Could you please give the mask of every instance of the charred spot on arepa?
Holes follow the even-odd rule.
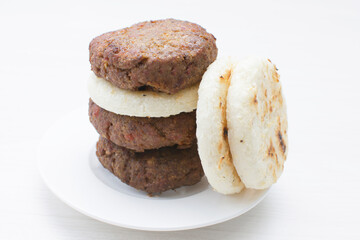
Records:
[[[257,105],[258,101],[257,99],[257,95],[255,92],[253,99],[252,98],[252,103],[255,105]]]
[[[226,103],[225,101],[223,105],[222,103],[221,110],[221,120],[223,127],[222,135],[225,140],[227,139],[227,128],[226,113]],[[225,134],[226,131],[226,136]]]
[[[276,154],[275,152],[275,148],[274,147],[271,139],[270,138],[269,148],[268,146],[267,152],[267,156],[271,158],[274,158]]]
[[[224,139],[227,139],[228,135],[228,129],[229,128],[225,127],[223,129],[223,135]]]
[[[276,70],[276,67],[274,67],[274,70],[272,72],[272,79],[277,82],[279,82],[279,78],[280,76]]]
[[[286,145],[283,138],[281,131],[279,130],[277,134],[278,139],[281,147],[282,153],[285,154],[286,150]]]
[[[222,156],[219,161],[218,164],[218,169],[222,169],[221,168],[222,163],[225,158],[225,156]]]
[[[278,126],[276,132],[276,136],[279,142],[279,144],[281,151],[283,154],[284,156],[286,152],[286,145],[284,137],[282,133],[282,129],[281,120],[279,116],[278,115],[277,122],[278,122],[277,124]],[[284,135],[286,135],[286,128],[284,131]]]
[[[230,68],[231,69],[227,69],[226,72],[219,77],[220,78],[220,82],[223,82],[228,84],[229,82],[230,76],[231,78],[231,73],[232,69]]]

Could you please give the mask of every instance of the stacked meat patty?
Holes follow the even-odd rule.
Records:
[[[94,74],[89,81],[90,102],[89,107],[89,116],[91,122],[100,135],[97,145],[97,155],[102,165],[125,183],[135,188],[151,193],[157,193],[183,186],[197,184],[204,174],[197,151],[196,138],[196,109],[198,84],[207,68],[216,58],[217,50],[214,37],[199,25],[188,22],[170,19],[156,21],[142,22],[127,28],[103,34],[92,40],[89,47],[91,68]]]

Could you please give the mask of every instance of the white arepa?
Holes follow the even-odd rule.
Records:
[[[94,102],[102,108],[114,113],[123,115],[141,117],[167,117],[171,115],[176,115],[182,112],[191,112],[196,109],[198,97],[198,84],[180,91],[178,93],[170,95],[169,94],[150,91],[133,91],[121,89],[112,85],[112,84],[105,80],[96,76],[94,73],[91,73],[88,83],[88,91],[91,98]]]
[[[239,193],[244,187],[234,167],[229,149],[227,134],[226,111],[226,98],[232,70],[234,66],[234,61],[229,58],[225,58],[217,60],[210,65],[203,76],[199,89],[199,98],[197,112],[197,129],[196,134],[198,142],[198,151],[204,171],[208,181],[215,191],[225,194]]]
[[[242,181],[247,188],[262,189],[270,187],[282,174],[288,151],[288,143],[287,130],[288,126],[287,119],[286,107],[279,80],[279,75],[275,66],[271,61],[265,58],[251,57],[237,64],[233,70],[227,97],[227,111],[226,115],[228,130],[228,139],[233,160],[234,165]]]

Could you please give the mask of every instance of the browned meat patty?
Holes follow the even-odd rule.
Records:
[[[153,149],[168,146],[178,145],[178,148],[186,148],[190,147],[196,138],[195,134],[196,130],[196,116],[195,111],[188,113],[183,113],[165,118],[130,117],[113,113],[101,108],[90,99],[89,106],[89,113],[90,121],[101,136],[106,138],[118,145],[124,147],[140,152],[144,151],[146,149]]]
[[[178,149],[174,147],[167,147],[153,150],[149,150],[141,153],[132,151],[128,149],[118,146],[101,136],[97,144],[97,149],[96,153],[102,165],[116,176],[123,182],[137,189],[145,191],[151,194],[156,193],[160,193],[170,189],[174,189],[183,186],[189,186],[198,183],[204,175],[203,171],[197,151],[197,146],[195,143],[191,148],[185,149]]]
[[[133,90],[142,90],[146,89],[173,94],[200,81],[206,69],[217,58],[217,49],[214,36],[198,25],[193,23],[171,19],[164,20],[141,22],[130,27],[115,31],[106,33],[97,37],[91,41],[89,48],[91,68],[96,75],[105,79],[119,88]]]

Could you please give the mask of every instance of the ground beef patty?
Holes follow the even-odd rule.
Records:
[[[146,89],[173,94],[200,81],[206,69],[217,58],[217,49],[214,36],[198,25],[193,23],[171,19],[151,21],[139,23],[127,28],[103,34],[92,40],[89,47],[91,68],[96,75],[105,79],[119,88],[133,90],[142,90]]]
[[[153,149],[168,146],[178,145],[178,148],[186,148],[190,147],[196,138],[195,134],[196,130],[196,116],[195,111],[188,113],[183,113],[165,118],[162,117],[158,118],[132,117],[116,114],[103,109],[97,105],[90,99],[89,106],[89,113],[90,121],[101,136],[106,138],[118,145],[124,147],[140,152],[144,151],[146,149]]]
[[[170,189],[174,189],[179,187],[192,185],[198,183],[204,175],[197,151],[197,146],[195,143],[191,148],[185,149],[178,149],[174,147],[167,147],[153,150],[149,150],[141,153],[132,151],[128,149],[118,146],[101,136],[97,144],[97,149],[96,153],[102,165],[110,171],[123,182],[137,189],[145,191],[149,193],[159,193]]]

